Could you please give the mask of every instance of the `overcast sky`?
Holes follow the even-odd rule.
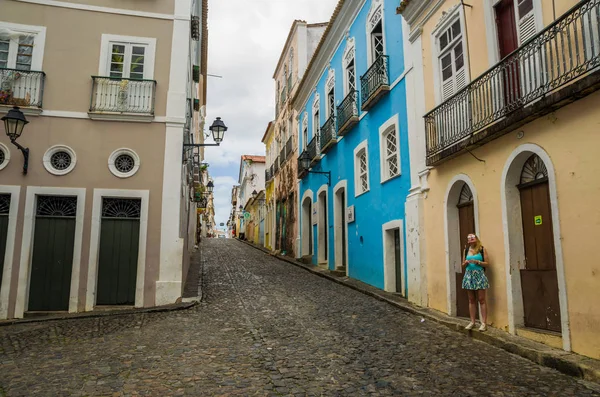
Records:
[[[206,147],[205,160],[210,164],[209,171],[215,182],[215,220],[217,224],[226,223],[230,212],[230,196],[232,185],[237,184],[241,154],[265,155],[265,148],[261,140],[269,121],[273,120],[275,99],[273,73],[293,21],[299,19],[314,23],[329,21],[337,0],[209,0],[208,22],[209,38],[208,73],[221,76],[223,78],[208,77],[206,133],[216,116],[221,117],[227,126],[228,130],[220,147]]]

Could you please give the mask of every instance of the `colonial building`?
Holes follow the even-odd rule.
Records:
[[[275,221],[276,215],[275,207],[274,183],[275,179],[273,176],[273,158],[277,156],[274,150],[271,150],[274,144],[274,123],[272,120],[268,125],[261,141],[266,147],[266,164],[271,164],[265,171],[265,191],[266,209],[264,235],[264,247],[270,250],[274,250],[274,238],[276,227]]]
[[[421,287],[422,267],[407,251],[418,251],[418,245],[409,245],[407,235],[418,231],[408,227],[410,212],[406,202],[411,186],[405,73],[407,69],[402,46],[402,18],[395,13],[396,0],[371,0],[356,2],[340,0],[292,101],[292,105],[298,117],[300,159],[298,164],[299,196],[300,253],[305,260],[388,291],[401,293],[416,303],[423,304],[426,291]]]
[[[421,177],[420,190],[426,193],[423,218],[429,306],[453,316],[468,316],[467,297],[462,288],[461,258],[468,233],[477,232],[488,252],[490,267],[486,272],[491,284],[488,294],[489,323],[495,327],[561,348],[600,359],[600,319],[597,257],[594,250],[600,231],[600,183],[597,150],[600,140],[597,130],[600,95],[597,90],[600,85],[600,0],[555,0],[411,1],[403,0],[398,8],[406,22],[404,40],[406,51],[412,62],[407,81],[410,108],[411,164]]]
[[[269,243],[273,250],[294,257],[295,245],[297,239],[296,222],[297,184],[296,180],[297,170],[297,139],[298,133],[296,127],[297,114],[291,106],[291,99],[295,94],[299,81],[302,77],[326,26],[326,23],[308,24],[304,21],[296,20],[292,25],[273,76],[276,88],[275,96],[276,114],[270,143],[266,148],[268,163],[268,180],[272,185],[272,194],[268,203],[270,218],[274,220],[271,226]]]
[[[135,3],[112,0],[75,0],[67,2],[0,0],[0,111],[4,117],[19,117],[21,111],[28,122],[22,131],[2,131],[0,141],[0,318],[22,317],[29,312],[68,311],[89,311],[100,305],[129,305],[143,307],[173,303],[181,296],[196,230],[196,214],[193,179],[202,157],[182,144],[203,142],[203,106],[206,98],[203,80],[206,72],[206,0],[167,0]]]
[[[237,192],[238,196],[236,201],[238,205],[239,213],[239,217],[238,237],[252,241],[254,237],[254,229],[248,225],[253,221],[247,206],[252,198],[252,193],[264,190],[265,184],[265,156],[249,155],[242,155],[240,160],[239,177],[239,187]]]

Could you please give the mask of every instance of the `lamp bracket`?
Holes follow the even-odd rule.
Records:
[[[331,183],[331,172],[329,171],[323,172],[325,171],[315,171],[307,170],[308,173],[322,174],[326,176],[327,177],[328,185],[329,187]]]
[[[29,148],[26,148],[21,145],[15,140],[11,139],[11,143],[17,147],[22,153],[24,158],[23,173],[25,175],[27,174],[28,170],[28,168]]]

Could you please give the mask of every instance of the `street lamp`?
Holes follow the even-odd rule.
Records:
[[[300,164],[304,170],[305,170],[309,173],[321,174],[326,175],[326,176],[328,180],[328,186],[330,186],[331,172],[329,171],[326,172],[322,171],[314,171],[310,170],[310,166],[311,158],[307,151],[305,151],[299,156]]]
[[[28,166],[29,148],[25,148],[15,141],[21,136],[23,131],[24,127],[28,122],[23,114],[16,105],[13,109],[9,110],[6,116],[2,117],[1,120],[4,121],[5,131],[11,142],[13,144],[23,153],[24,159],[23,174],[27,174]]]
[[[207,187],[207,190],[209,194],[213,192],[214,186],[213,182],[211,181],[209,181],[206,187]]]
[[[225,131],[227,131],[227,128],[223,122],[220,117],[217,117],[215,121],[213,123],[208,129],[212,132],[214,141],[219,145],[223,138]]]

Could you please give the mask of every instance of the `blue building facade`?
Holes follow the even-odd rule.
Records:
[[[299,187],[298,218],[300,256],[316,265],[343,272],[349,276],[379,288],[404,294],[408,291],[405,219],[405,203],[411,187],[409,154],[405,72],[402,20],[396,13],[397,0],[375,0],[355,1],[348,0],[340,2],[302,81],[293,103],[298,112],[299,149],[300,155],[298,170]]]

